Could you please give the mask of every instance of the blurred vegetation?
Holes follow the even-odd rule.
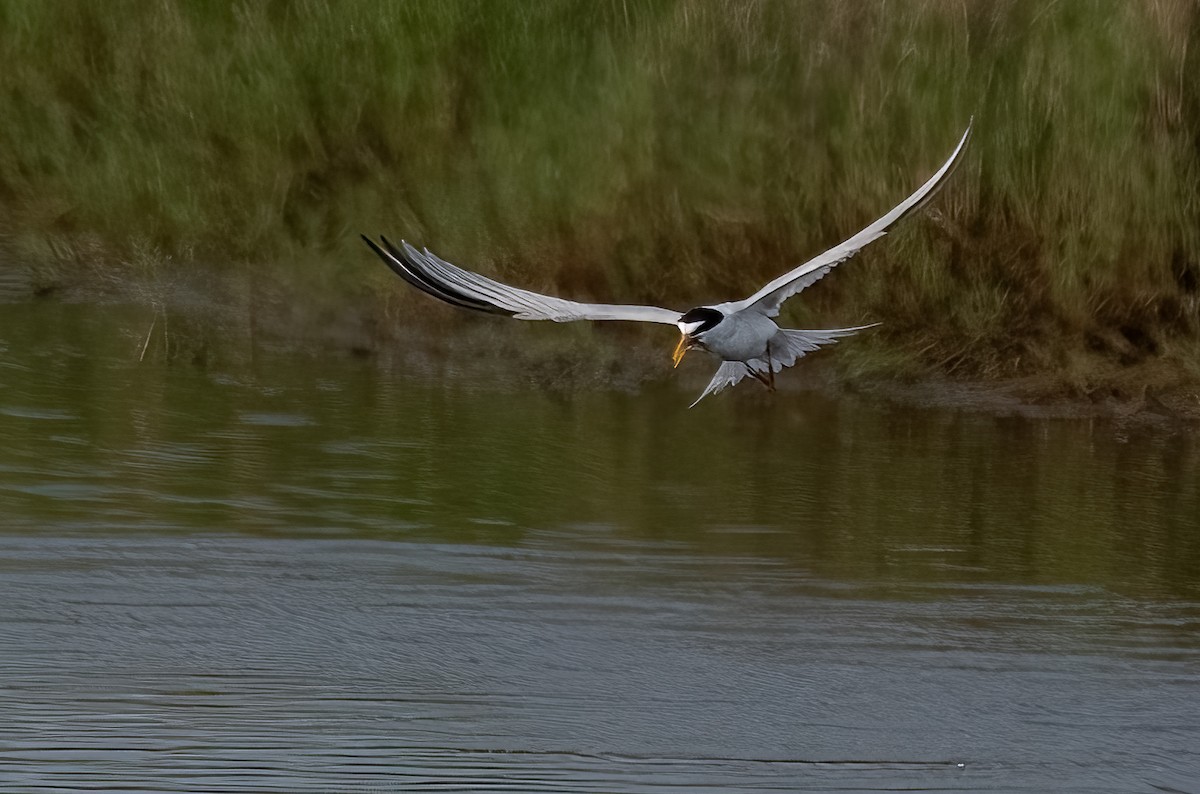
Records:
[[[1026,0],[916,0],[912,2],[585,0],[523,4],[465,0],[295,0],[288,2],[10,0],[0,5],[0,228],[8,262],[32,263],[50,286],[96,277],[167,278],[192,264],[298,280],[316,292],[373,290],[378,311],[392,317],[425,299],[402,290],[360,244],[357,233],[380,231],[426,244],[447,258],[535,289],[622,302],[651,301],[677,306],[744,296],[769,278],[850,235],[897,203],[944,161],[972,114],[977,128],[967,160],[935,205],[789,307],[792,324],[885,323],[880,331],[839,348],[839,360],[853,372],[981,377],[1047,376],[1084,393],[1101,384],[1196,382],[1200,375],[1200,4],[1192,0],[1133,0],[1127,3]]]

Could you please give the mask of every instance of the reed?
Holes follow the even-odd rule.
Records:
[[[312,284],[391,282],[356,239],[359,231],[380,231],[426,244],[444,256],[524,285],[584,297],[684,304],[734,297],[856,231],[904,197],[945,158],[971,115],[978,129],[967,160],[929,213],[908,223],[794,304],[792,323],[884,322],[883,330],[840,355],[853,372],[1004,377],[1053,373],[1083,390],[1131,365],[1200,377],[1200,6],[1190,0],[1046,3],[1039,0],[916,0],[912,2],[587,0],[521,4],[466,0],[305,0],[266,2],[9,0],[0,10],[0,225],[10,257],[39,264],[57,281],[152,269],[157,279],[198,263],[229,270],[305,276]]]

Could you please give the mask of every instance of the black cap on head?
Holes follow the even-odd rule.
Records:
[[[692,308],[680,318],[679,322],[684,324],[701,323],[693,333],[701,333],[710,330],[718,324],[725,317],[722,313],[715,309],[707,307]]]

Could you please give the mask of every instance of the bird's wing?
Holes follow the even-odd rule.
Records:
[[[548,320],[559,322],[586,320],[623,320],[675,324],[681,316],[680,312],[652,306],[599,304],[575,302],[512,287],[458,267],[442,260],[427,250],[419,251],[404,241],[399,249],[381,236],[382,247],[363,235],[364,241],[389,267],[412,286],[444,302],[464,308],[527,320]]]
[[[888,213],[843,243],[830,249],[769,283],[749,298],[728,305],[734,310],[744,310],[752,307],[770,317],[777,316],[784,301],[822,278],[835,266],[852,257],[862,248],[886,234],[890,226],[922,206],[933,196],[958,164],[972,130],[970,123],[957,147],[943,166],[920,188]]]
[[[703,392],[689,407],[693,407],[710,394],[717,393],[730,386],[734,385],[750,374],[746,365],[741,362],[724,361],[720,366]]]

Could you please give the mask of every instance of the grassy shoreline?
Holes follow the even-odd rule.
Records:
[[[103,5],[15,0],[0,7],[0,93],[0,240],[7,261],[32,263],[44,289],[130,280],[152,290],[204,262],[230,277],[285,281],[320,304],[362,308],[371,324],[434,314],[372,261],[356,233],[381,231],[427,244],[443,256],[529,287],[582,298],[688,304],[737,296],[856,231],[896,203],[942,162],[971,114],[978,128],[967,160],[934,205],[789,305],[786,321],[800,327],[882,321],[872,338],[837,347],[838,365],[848,379],[948,377],[971,381],[1041,379],[1071,394],[1136,393],[1136,384],[1179,390],[1200,382],[1200,81],[1200,6],[1189,0],[1050,4],[1026,0],[887,2],[562,2],[523,7],[464,0],[456,3],[305,0],[284,4],[114,1]]]
[[[705,356],[689,357],[679,369],[672,369],[669,355],[675,340],[664,327],[619,323],[576,324],[528,323],[458,311],[426,299],[410,306],[404,284],[375,293],[363,292],[353,301],[325,296],[268,274],[234,274],[216,269],[198,268],[153,282],[107,278],[101,282],[79,283],[40,299],[47,302],[109,304],[124,311],[140,305],[143,317],[123,330],[129,356],[156,365],[193,366],[218,372],[250,365],[268,350],[272,356],[354,357],[397,378],[479,384],[500,392],[532,388],[567,399],[578,392],[664,389],[679,390],[681,407],[691,401],[709,380],[716,363]],[[1100,420],[1121,433],[1136,429],[1191,433],[1200,422],[1200,382],[1157,361],[1098,369],[1093,381],[1082,387],[1056,373],[1000,378],[956,378],[930,371],[913,375],[858,368],[860,358],[887,354],[887,344],[861,334],[810,356],[776,380],[782,401],[811,391],[829,396],[858,395],[880,403],[922,409],[946,409],[1042,420]],[[38,301],[26,279],[0,279],[0,304]],[[715,399],[740,401],[756,411],[775,402],[752,382]]]

